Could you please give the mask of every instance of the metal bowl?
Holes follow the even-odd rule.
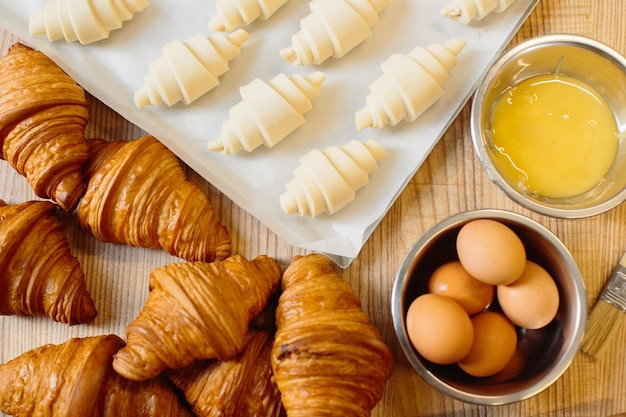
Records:
[[[537,394],[552,384],[564,373],[579,350],[586,321],[587,309],[585,290],[581,274],[575,261],[563,243],[545,227],[530,218],[508,211],[486,209],[459,213],[441,222],[425,233],[408,251],[395,278],[391,300],[393,324],[401,347],[410,364],[425,381],[442,393],[462,401],[484,405],[499,405],[519,401]],[[518,235],[524,244],[528,259],[544,267],[554,279],[559,290],[560,304],[556,318],[544,328],[532,330],[518,328],[518,341],[516,353],[505,369],[493,376],[480,378],[465,373],[456,365],[436,365],[423,358],[415,349],[408,338],[405,322],[407,310],[413,300],[427,291],[427,282],[433,271],[442,264],[457,259],[455,243],[458,232],[465,223],[476,219],[493,219],[507,225]]]
[[[596,215],[609,210],[626,201],[626,93],[626,58],[604,44],[589,38],[575,35],[556,34],[536,37],[517,44],[500,56],[490,68],[477,89],[472,102],[471,119],[471,131],[474,148],[489,178],[511,198],[520,204],[539,213],[560,218],[578,218]],[[595,188],[579,195],[565,198],[551,198],[533,194],[517,185],[507,182],[498,171],[492,160],[495,150],[490,138],[492,106],[510,88],[535,75],[553,73],[562,56],[560,73],[572,76],[593,86],[605,99],[613,111],[621,137],[616,157],[610,170]]]

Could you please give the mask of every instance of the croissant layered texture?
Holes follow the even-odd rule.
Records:
[[[273,341],[272,335],[268,331],[256,330],[248,333],[244,349],[241,353],[227,361],[212,360],[200,361],[194,363],[188,367],[174,372],[169,375],[174,384],[183,392],[187,401],[192,405],[194,413],[199,417],[278,417],[284,415],[279,391],[273,379],[270,358]]]
[[[128,344],[115,355],[113,366],[122,376],[134,380],[145,380],[156,376],[166,369],[178,369],[186,367],[196,360],[217,358],[221,360],[228,360],[242,351],[250,321],[264,309],[280,280],[281,270],[277,262],[271,258],[262,255],[250,261],[238,254],[223,260],[210,263],[198,262],[175,263],[154,269],[150,277],[150,292],[143,310],[127,327]]]
[[[355,117],[357,128],[361,130],[370,127],[380,128],[386,125],[395,125],[404,120],[412,122],[444,95],[443,85],[449,80],[449,71],[458,63],[457,56],[465,46],[467,42],[457,39],[453,39],[443,44],[433,44],[425,48],[418,46],[407,54],[394,54],[381,64],[383,74],[369,86],[370,93],[366,100],[366,106],[357,112]]]
[[[356,191],[369,183],[369,174],[378,168],[377,161],[386,156],[386,150],[377,142],[371,139],[363,142],[352,140],[341,146],[331,146],[323,150],[314,149],[306,153],[300,160],[300,164],[294,171],[294,178],[285,185],[286,191],[280,197],[280,204],[283,211],[288,214],[307,215],[313,218],[324,212],[332,214],[344,207],[356,198]]]
[[[47,3],[42,11],[32,15],[29,21],[29,31],[31,35],[46,35],[50,41],[55,41],[63,38],[68,42],[78,41],[82,44],[87,44],[108,38],[111,31],[120,29],[125,21],[131,20],[136,12],[143,11],[149,4],[148,0],[54,0]]]
[[[85,127],[88,121],[87,103],[84,90],[51,60],[42,53],[24,45],[17,43],[10,48],[8,54],[0,59],[0,142],[2,158],[27,179],[37,196],[55,201],[66,212],[74,209],[85,190],[81,169],[88,159],[88,149],[84,135]]]
[[[188,105],[219,85],[219,77],[229,70],[229,62],[241,54],[242,45],[249,39],[249,35],[245,30],[241,29],[228,34],[218,32],[207,37],[202,34],[197,34],[183,42],[174,40],[165,45],[162,49],[163,54],[149,64],[149,71],[144,78],[144,85],[135,92],[134,100],[136,107],[142,108],[148,105],[157,106],[164,104],[171,106],[181,101]]]
[[[320,64],[331,57],[341,58],[372,35],[372,28],[379,20],[379,14],[390,4],[392,0],[312,0],[309,4],[311,12],[300,21],[300,30],[291,37],[291,45],[280,50],[281,57],[286,61],[295,65]]]
[[[218,221],[207,197],[196,184],[187,180],[182,165],[176,156],[152,136],[145,136],[136,140],[107,142],[100,139],[89,140],[90,162],[85,172],[89,179],[88,188],[78,208],[78,217],[82,227],[101,241],[124,243],[136,247],[161,248],[173,255],[192,261],[211,261],[228,257],[232,251],[228,229]]]
[[[271,148],[288,136],[292,132],[305,123],[304,114],[312,109],[312,100],[319,96],[322,82],[326,79],[324,73],[318,71],[306,77],[299,74],[288,76],[282,73],[276,76],[267,82],[260,79],[254,80],[240,89],[242,100],[231,108],[229,112],[229,119],[222,124],[220,137],[208,143],[209,150],[227,154],[234,154],[243,149],[250,152],[262,145]]]
[[[238,25],[248,25],[257,19],[266,20],[288,1],[286,0],[216,0],[216,15],[208,22],[209,29],[216,31],[233,31]]]
[[[113,355],[125,342],[115,334],[82,338],[73,338],[62,344],[56,345],[47,345],[31,350],[0,366],[0,412],[18,417],[45,416],[56,417],[79,416],[110,417],[124,416],[129,417],[192,417],[193,413],[181,402],[170,384],[163,379],[155,379],[141,383],[124,379],[112,370],[111,365]]]
[[[449,4],[444,7],[440,11],[443,16],[448,17],[464,25],[468,24],[473,20],[481,20],[491,13],[500,13],[507,9],[515,0],[452,0]]]
[[[277,330],[271,357],[274,376],[282,397],[282,401],[289,417],[342,416],[368,416],[382,396],[384,386],[392,371],[393,357],[376,327],[370,323],[350,285],[338,275],[329,259],[322,254],[295,257],[283,274],[282,289],[276,313]]]
[[[84,274],[77,258],[72,255],[68,241],[63,231],[63,223],[55,216],[56,207],[53,203],[46,201],[33,201],[12,205],[8,205],[0,199],[0,315],[45,315],[56,321],[68,324],[86,323],[92,321],[97,314],[93,301],[86,288]]]

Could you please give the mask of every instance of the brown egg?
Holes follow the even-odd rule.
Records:
[[[497,296],[502,310],[515,325],[529,329],[537,329],[545,326],[553,320],[557,313],[559,306],[559,293],[555,282],[546,270],[535,262],[527,261],[523,274],[514,282],[508,285],[497,287]]]
[[[435,270],[431,276],[428,283],[428,289],[430,293],[443,295],[453,299],[463,307],[469,315],[473,315],[482,311],[490,305],[495,295],[495,286],[483,283],[470,275],[463,267],[459,261],[453,261],[442,265]]]
[[[425,359],[438,364],[454,364],[467,355],[472,345],[473,339],[473,329],[470,317],[464,309],[456,302],[450,298],[436,294],[423,294],[414,300],[407,311],[406,322],[407,333],[411,342],[416,349]]]
[[[526,258],[525,249],[521,240],[512,229],[500,222],[488,219],[481,219],[468,222],[460,229],[456,242],[456,247],[460,262],[470,275],[483,282],[493,285],[504,285],[509,284],[518,278],[524,270]]]
[[[474,340],[471,348],[467,356],[462,359],[458,364],[466,373],[478,377],[485,377],[493,375],[503,370],[513,357],[517,346],[517,333],[515,327],[507,317],[500,313],[496,312],[484,312],[474,316],[472,319],[474,334]]]

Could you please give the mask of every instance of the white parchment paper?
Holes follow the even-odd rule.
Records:
[[[221,77],[219,86],[189,106],[180,103],[172,107],[148,107],[138,111],[133,104],[134,91],[141,86],[149,63],[160,55],[162,46],[174,39],[183,41],[199,33],[209,36],[208,22],[215,14],[215,2],[211,0],[151,0],[150,6],[104,40],[87,45],[48,40],[46,36],[31,36],[28,32],[28,19],[47,4],[44,0],[0,0],[0,25],[52,58],[90,93],[135,124],[159,139],[199,174],[290,244],[325,253],[344,267],[357,256],[366,240],[473,92],[481,75],[505,47],[538,0],[517,0],[503,13],[490,15],[483,21],[464,26],[440,15],[439,10],[447,4],[447,0],[396,0],[380,14],[380,21],[373,28],[373,36],[340,59],[331,58],[321,65],[295,66],[282,60],[277,51],[290,44],[291,36],[299,30],[299,20],[309,13],[308,0],[290,0],[267,21],[258,20],[245,28],[251,37],[243,46],[242,54],[230,62],[230,71]],[[251,153],[243,151],[235,155],[220,155],[207,150],[207,142],[217,137],[231,107],[240,101],[239,88],[256,78],[268,81],[279,73],[308,75],[318,70],[327,74],[320,97],[314,100],[312,110],[305,114],[306,123],[272,149],[261,147]],[[364,106],[369,84],[381,75],[380,64],[393,53],[407,53],[415,47],[447,42],[450,38],[464,39],[467,43],[445,87],[445,95],[416,121],[378,129],[356,130],[354,113]],[[379,164],[379,169],[370,175],[370,183],[357,192],[356,200],[337,213],[311,218],[285,214],[280,208],[279,197],[302,156],[311,149],[343,144],[352,139],[363,140],[372,138],[378,141],[389,153]]]

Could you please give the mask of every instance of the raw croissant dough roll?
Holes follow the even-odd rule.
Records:
[[[330,260],[323,255],[313,254],[294,258],[283,274],[282,289],[276,313],[277,330],[271,357],[274,376],[282,397],[282,401],[289,417],[313,417],[322,416],[367,417],[382,396],[385,385],[393,370],[393,357],[376,327],[371,324],[351,286],[339,276]]]
[[[175,256],[192,261],[209,261],[225,258],[231,254],[232,246],[228,229],[218,221],[208,198],[196,184],[187,180],[183,167],[178,158],[154,137],[147,136],[131,141],[117,141],[109,142],[99,139],[89,140],[90,161],[84,173],[89,179],[88,188],[78,208],[78,218],[83,229],[101,241],[127,244],[135,247],[160,248]]]
[[[144,308],[127,328],[128,344],[116,354],[113,364],[114,369],[124,377],[134,380],[146,380],[156,376],[166,369],[179,369],[188,366],[195,360],[212,359],[228,360],[243,350],[245,339],[250,321],[262,312],[280,280],[281,268],[274,259],[262,255],[250,261],[239,255],[235,255],[223,261],[176,263],[157,268],[150,275],[150,292]]]
[[[55,417],[79,416],[110,417],[192,417],[193,413],[180,401],[171,384],[163,379],[155,379],[141,383],[127,380],[116,374],[111,367],[113,354],[125,344],[116,334],[72,339],[58,345],[50,344],[28,351],[5,364],[0,365],[0,412],[18,417],[44,416]]]
[[[227,361],[212,360],[198,361],[183,369],[170,373],[169,377],[184,394],[187,401],[192,405],[194,413],[199,417],[242,417],[246,416],[269,417],[278,417],[284,414],[279,391],[275,383],[272,373],[270,357],[273,341],[273,335],[266,331],[258,330],[248,332],[244,349],[240,354]]]
[[[8,55],[0,59],[0,141],[1,157],[26,178],[38,197],[52,199],[65,211],[73,211],[85,190],[82,168],[88,159],[88,148],[84,134],[88,119],[88,106],[84,90],[68,75],[44,54],[18,43],[10,47]]]
[[[441,9],[441,14],[465,25],[469,24],[473,20],[481,20],[491,13],[500,13],[507,9],[515,0],[452,0],[447,6]]]
[[[56,206],[48,201],[31,201],[9,206],[0,199],[0,315],[45,315],[56,321],[68,324],[86,323],[93,320],[97,313],[93,302],[86,288],[83,272],[77,258],[72,255],[68,241],[63,231],[63,223],[55,216]]]
[[[209,29],[216,31],[232,31],[241,24],[248,25],[257,19],[266,20],[270,17],[281,7],[288,1],[286,0],[216,0],[216,16],[209,21]]]
[[[366,107],[357,112],[355,118],[357,128],[361,130],[370,127],[380,128],[388,124],[395,125],[403,120],[413,121],[438,100],[444,93],[443,86],[449,78],[449,71],[457,64],[457,56],[464,47],[467,42],[453,39],[443,45],[433,44],[426,48],[418,47],[407,54],[394,54],[381,64],[383,74],[369,86],[370,94],[366,100]]]
[[[163,54],[149,64],[149,71],[144,78],[144,85],[135,92],[134,102],[137,108],[142,108],[147,105],[158,106],[164,103],[169,107],[181,101],[188,105],[220,84],[218,77],[229,71],[229,61],[240,55],[242,45],[248,40],[249,35],[245,30],[241,29],[229,34],[215,33],[207,37],[201,34],[197,34],[184,42],[174,40],[165,45],[162,49]]]
[[[67,42],[73,42],[77,40],[82,44],[87,44],[108,38],[111,31],[120,29],[125,21],[131,20],[136,12],[142,12],[149,4],[148,0],[54,0],[48,2],[42,11],[31,16],[29,23],[29,31],[31,35],[47,35],[50,41],[55,41],[64,37]]]
[[[294,178],[286,184],[286,192],[279,197],[282,210],[290,215],[296,213],[300,216],[308,215],[313,218],[324,212],[332,214],[339,210],[355,199],[356,191],[369,182],[369,174],[378,168],[377,162],[387,154],[384,148],[374,140],[368,140],[364,142],[353,140],[340,147],[332,146],[322,151],[314,149],[303,156],[300,160],[300,165],[294,171]]]
[[[379,20],[379,13],[390,4],[392,0],[311,0],[310,5],[311,13],[303,18],[300,23],[301,30],[292,36],[291,45],[281,50],[280,55],[286,61],[295,65],[320,64],[330,57],[340,58],[372,35],[371,29]]]
[[[271,148],[306,122],[302,115],[312,109],[311,101],[320,94],[321,85],[326,76],[321,72],[316,72],[306,77],[296,74],[289,76],[281,73],[268,82],[256,79],[239,90],[243,99],[229,110],[230,117],[222,126],[220,137],[208,143],[209,150],[227,154],[234,154],[243,149],[249,153],[261,145]]]

